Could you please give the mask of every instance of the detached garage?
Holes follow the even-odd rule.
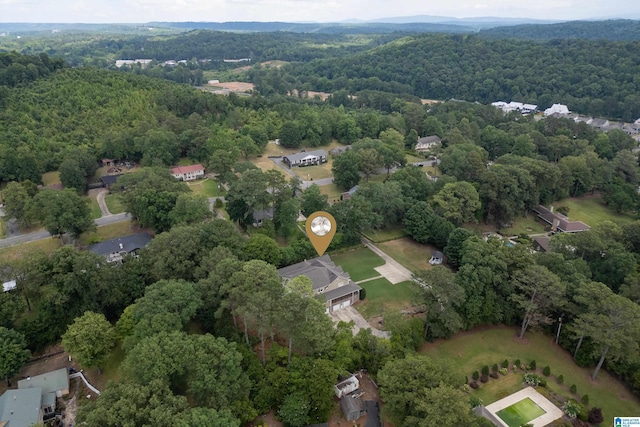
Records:
[[[339,287],[327,292],[324,294],[327,302],[327,306],[330,312],[336,311],[350,306],[356,303],[359,299],[361,287],[352,282],[349,283],[349,284]]]

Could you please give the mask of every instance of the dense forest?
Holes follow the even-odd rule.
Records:
[[[353,92],[364,89],[382,90],[396,93],[400,91],[428,99],[447,99],[454,98],[486,104],[499,100],[511,100],[533,103],[544,109],[555,103],[564,103],[574,112],[633,121],[640,116],[640,99],[637,95],[638,53],[640,46],[639,42],[622,42],[571,40],[556,40],[544,43],[503,39],[499,40],[486,39],[476,36],[452,35],[421,35],[399,39],[374,49],[345,58],[329,59],[289,65],[282,70],[283,79],[308,83],[313,90],[332,92],[343,89]]]
[[[503,26],[480,30],[479,35],[494,38],[506,38],[535,40],[572,39],[595,40],[626,41],[640,40],[640,22],[636,20],[619,20],[591,21],[578,21],[550,24],[525,24],[513,26]]]

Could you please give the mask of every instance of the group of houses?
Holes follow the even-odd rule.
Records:
[[[524,115],[534,113],[538,111],[538,105],[523,103],[512,101],[508,103],[503,101],[498,101],[491,104],[491,105],[501,110],[505,113],[518,112]]]

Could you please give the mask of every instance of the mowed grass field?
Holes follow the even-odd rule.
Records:
[[[460,375],[470,377],[475,370],[479,370],[485,365],[491,366],[495,363],[499,364],[506,359],[512,364],[518,358],[525,364],[535,360],[539,370],[548,365],[551,369],[552,377],[547,379],[548,387],[552,390],[569,396],[568,387],[574,383],[577,387],[577,395],[571,396],[578,399],[586,393],[590,398],[590,405],[602,408],[605,420],[610,420],[615,416],[631,416],[640,414],[640,400],[620,382],[603,370],[599,374],[597,380],[591,380],[592,369],[577,367],[569,353],[553,343],[553,338],[540,333],[527,332],[524,339],[518,339],[516,328],[500,326],[479,328],[475,330],[460,333],[449,339],[425,344],[420,353],[434,358],[447,360]],[[510,372],[507,376],[482,385],[477,393],[483,400],[485,405],[493,402],[519,389],[510,377],[516,377],[516,383],[522,383],[522,374]],[[562,374],[564,378],[564,386],[558,385],[553,377]]]
[[[105,197],[105,202],[110,213],[112,214],[116,214],[120,213],[125,212],[125,208],[120,200],[117,195],[113,194],[107,194]]]
[[[106,240],[112,239],[125,236],[132,234],[139,233],[141,230],[133,224],[132,220],[126,220],[115,223],[97,227],[96,231],[85,233],[79,238],[82,245],[88,245]]]
[[[364,282],[359,284],[366,292],[365,300],[360,302],[356,305],[356,309],[367,319],[382,315],[387,312],[392,311],[397,311],[411,306],[415,299],[415,295],[418,289],[416,285],[409,281],[398,283],[394,285],[384,278],[380,278]]]
[[[195,181],[191,181],[186,183],[192,192],[196,194],[202,195],[208,198],[226,195],[226,189],[221,185],[219,190],[217,181],[211,178],[206,178],[204,179]]]
[[[406,232],[404,226],[394,226],[383,229],[375,230],[368,230],[362,233],[365,237],[375,243],[387,242],[388,241],[400,239],[406,237]]]
[[[331,258],[335,264],[343,268],[343,270],[349,273],[351,278],[354,282],[379,276],[381,275],[373,269],[384,264],[384,260],[367,248],[362,247],[337,254],[331,254]]]
[[[569,207],[568,218],[574,221],[581,221],[593,227],[605,221],[611,221],[619,225],[623,225],[634,221],[636,219],[629,215],[618,213],[604,205],[600,197],[585,197],[581,198],[571,198],[560,200],[552,204],[556,209],[561,206]]]
[[[437,250],[434,246],[418,243],[407,237],[400,239],[392,240],[377,244],[379,248],[412,272],[416,272],[422,270],[431,269],[431,266],[428,262],[431,257],[433,252]]]

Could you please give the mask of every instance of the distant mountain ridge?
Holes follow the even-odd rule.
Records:
[[[546,41],[556,39],[573,39],[596,40],[627,41],[640,40],[640,21],[628,19],[612,19],[599,21],[574,21],[544,25],[534,24],[528,24],[512,26],[504,26],[480,30],[480,35],[493,38],[510,38]]]

